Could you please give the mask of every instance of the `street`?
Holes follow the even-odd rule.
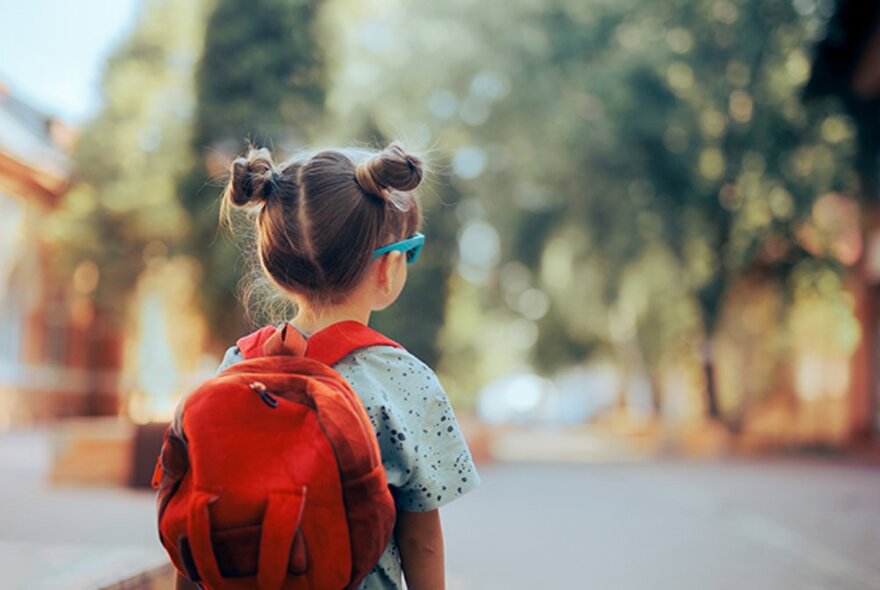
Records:
[[[481,466],[482,486],[443,508],[449,590],[517,590],[549,588],[710,590],[743,589],[880,589],[880,468],[849,464],[792,459],[760,461],[582,464],[524,463]],[[153,493],[113,489],[50,488],[41,483],[49,448],[47,439],[36,434],[0,435],[0,567],[3,590],[46,588],[64,590],[80,587],[71,580],[97,579],[97,572],[111,564],[150,562],[163,557],[155,534]]]
[[[772,461],[761,463],[677,463],[569,465],[562,464],[502,465],[482,468],[483,486],[444,509],[450,590],[564,588],[705,590],[746,589],[880,589],[880,469],[814,462]]]

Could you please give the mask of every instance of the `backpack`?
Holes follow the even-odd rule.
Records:
[[[156,490],[159,537],[177,571],[209,590],[349,589],[357,587],[380,559],[394,531],[395,505],[389,490],[374,429],[355,391],[331,366],[354,350],[375,345],[401,346],[357,322],[347,321],[331,325],[306,340],[289,323],[279,330],[270,325],[237,341],[245,359],[203,383],[181,402],[174,420],[165,431],[162,448],[152,479]]]

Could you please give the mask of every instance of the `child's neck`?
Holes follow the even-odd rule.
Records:
[[[358,302],[352,302],[318,308],[301,305],[298,313],[291,323],[302,332],[308,335],[313,334],[333,324],[344,321],[356,321],[367,326],[371,313],[371,309]]]

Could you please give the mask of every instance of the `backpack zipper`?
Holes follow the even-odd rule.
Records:
[[[279,401],[268,392],[266,386],[262,382],[254,381],[249,386],[253,391],[257,392],[264,403],[271,408],[277,408]]]

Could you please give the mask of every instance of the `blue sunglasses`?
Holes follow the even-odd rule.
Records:
[[[417,233],[406,239],[383,246],[374,250],[373,255],[374,259],[389,252],[396,251],[404,252],[406,256],[407,264],[413,264],[417,259],[425,241],[425,237],[422,233]]]

